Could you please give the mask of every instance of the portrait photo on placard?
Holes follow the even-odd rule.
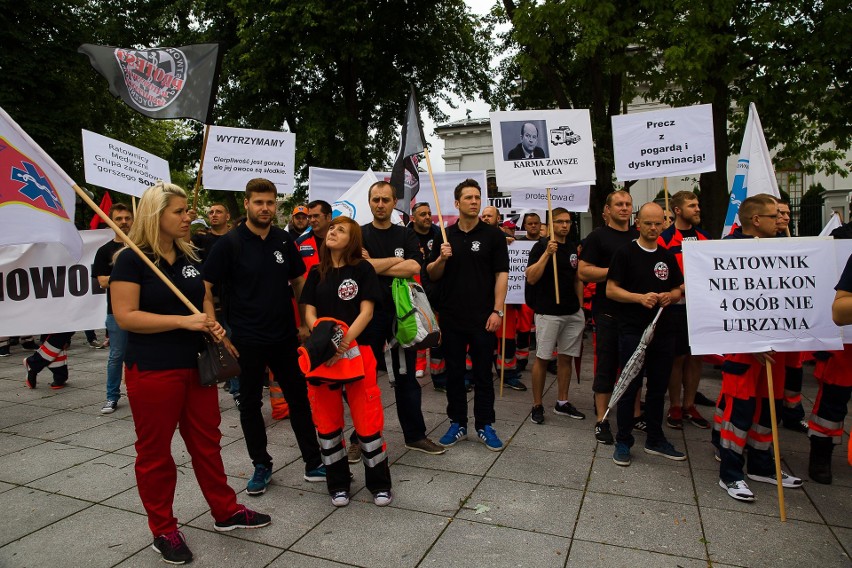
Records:
[[[546,120],[528,120],[526,121],[509,121],[501,122],[501,130],[502,146],[505,153],[505,161],[511,161],[548,158],[550,156]]]

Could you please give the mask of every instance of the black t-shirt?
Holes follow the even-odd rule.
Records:
[[[203,346],[203,335],[199,332],[178,329],[169,331],[149,334],[129,332],[124,362],[128,366],[136,365],[140,371],[198,368],[197,356]],[[123,281],[140,284],[139,310],[162,315],[188,315],[192,313],[133,250],[124,250],[117,258],[110,277],[111,282]],[[158,267],[197,308],[203,311],[203,302],[205,291],[203,279],[197,265],[179,253],[174,264],[170,265],[165,260],[161,260]]]
[[[440,239],[435,236],[440,233],[438,226],[432,225],[430,231],[425,234],[418,233],[409,225],[408,230],[414,234],[418,240],[420,250],[422,257],[420,279],[421,283],[431,302],[434,286],[428,275],[427,266],[436,242],[440,242]]]
[[[371,258],[376,259],[395,257],[415,260],[420,264],[422,260],[418,241],[413,232],[401,226],[393,225],[387,229],[379,229],[369,223],[361,227],[364,245]],[[393,277],[389,276],[377,275],[382,288],[382,299],[381,304],[377,304],[375,310],[381,309],[386,312],[395,313],[391,289]]]
[[[457,222],[446,229],[447,237],[453,252],[452,256],[447,260],[442,277],[434,283],[436,287],[435,297],[439,312],[441,325],[448,325],[463,332],[482,331],[494,308],[496,275],[502,272],[509,273],[509,256],[505,234],[499,229],[480,221],[468,232],[461,231]],[[440,257],[440,247],[443,242],[442,236],[437,234],[429,263]]]
[[[848,260],[837,285],[836,284],[835,290],[839,291],[852,292],[852,256],[851,254]]]
[[[304,275],[306,268],[288,232],[274,225],[264,240],[243,224],[218,241],[209,254],[203,267],[204,281],[221,285],[227,309],[226,318],[232,330],[232,338],[237,341],[262,345],[296,339],[296,331],[291,289],[289,281]]]
[[[599,268],[610,268],[613,255],[617,250],[637,238],[639,234],[635,227],[631,225],[627,231],[620,231],[608,226],[600,227],[589,234],[586,239],[579,259],[587,262]],[[593,312],[612,315],[619,306],[613,306],[612,302],[606,297],[606,280],[596,283],[596,289],[593,301]]]
[[[113,268],[113,258],[116,252],[125,246],[123,241],[117,242],[113,240],[100,247],[96,253],[92,267],[92,273],[94,277],[103,276],[110,276]],[[113,314],[112,308],[110,291],[107,287],[107,314]]]
[[[608,278],[618,283],[620,287],[630,292],[642,294],[652,292],[656,293],[669,292],[683,283],[683,277],[676,260],[670,252],[659,246],[653,251],[647,251],[639,246],[638,242],[634,241],[615,251],[611,261]],[[630,332],[642,333],[656,315],[657,307],[649,309],[637,303],[622,303],[609,299],[617,309],[619,329]],[[666,308],[658,321],[657,334],[669,332],[668,312]]]
[[[317,265],[312,267],[308,274],[299,303],[315,306],[318,317],[330,317],[343,321],[351,326],[359,314],[361,301],[371,301],[375,303],[381,300],[381,286],[375,271],[370,262],[362,261],[355,265],[348,265],[330,270],[325,279],[321,281]]]
[[[556,255],[558,276],[560,287],[560,303],[556,304],[555,291],[555,283],[553,275],[553,258],[548,259],[544,272],[539,280],[532,288],[535,312],[539,314],[557,316],[575,314],[580,308],[580,303],[575,290],[575,278],[578,264],[577,245],[569,240],[564,243],[558,243]],[[528,260],[528,267],[539,261],[544,254],[549,241],[541,238],[531,249]]]
[[[193,236],[191,240],[194,245],[199,249],[198,253],[203,264],[216,242],[225,235],[217,235],[209,232],[205,234],[197,234]]]

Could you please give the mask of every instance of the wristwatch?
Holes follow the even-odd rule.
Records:
[[[499,317],[503,318],[504,316],[504,312],[500,310],[492,310],[492,313],[494,313],[498,315]]]

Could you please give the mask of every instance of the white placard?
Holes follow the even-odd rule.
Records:
[[[501,190],[508,190],[594,184],[596,176],[589,110],[560,110],[503,111],[490,114],[496,176]]]
[[[169,165],[166,160],[128,144],[82,129],[82,135],[85,179],[88,183],[134,196],[141,197],[145,190],[159,180],[171,183]]]
[[[312,167],[309,170],[309,201],[322,200],[332,203],[336,201],[357,182],[361,179],[366,171],[331,169]],[[476,180],[483,190],[483,194],[487,193],[487,183],[485,171],[459,171],[455,172],[437,172],[433,174],[440,202],[442,214],[446,216],[451,216],[457,213],[454,202],[454,189],[461,182],[469,178]],[[415,202],[428,202],[434,217],[437,213],[431,186],[427,172],[420,172],[420,190],[415,198]],[[390,172],[373,172],[379,180],[390,181]]]
[[[83,255],[77,263],[71,260],[65,248],[55,243],[3,246],[0,250],[0,336],[33,335],[103,328],[106,315],[106,290],[100,287],[92,272],[92,265],[97,250],[116,236],[111,229],[79,231],[83,244]]]
[[[846,239],[838,239],[834,241],[835,254],[836,258],[837,276],[838,281],[843,271],[852,252],[852,240]],[[852,325],[841,326],[841,331],[844,343],[852,344]],[[829,311],[829,317],[831,316]]]
[[[782,352],[842,349],[840,329],[831,321],[831,306],[838,277],[833,240],[819,237],[804,238],[738,239],[718,241],[687,241],[683,243],[683,253],[690,346],[693,354],[755,353],[771,350]]]
[[[613,141],[616,176],[621,181],[693,174],[715,171],[715,154],[712,109],[711,105],[707,104],[622,115],[612,116]]]
[[[203,163],[203,180],[205,188],[234,191],[244,191],[247,182],[254,178],[266,178],[274,183],[279,194],[288,194],[294,192],[294,173],[296,137],[294,133],[211,126]]]
[[[570,187],[558,187],[551,189],[551,204],[553,208],[561,207],[574,212],[585,212],[589,210],[590,186],[585,185]],[[511,195],[511,206],[517,209],[548,211],[547,193],[546,189],[522,190],[512,190]]]
[[[508,276],[508,283],[507,294],[505,303],[511,305],[524,304],[525,274],[528,263],[528,259],[531,248],[536,244],[536,241],[520,241],[516,240],[508,245],[510,266]]]

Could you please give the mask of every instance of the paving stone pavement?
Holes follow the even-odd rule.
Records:
[[[492,452],[476,440],[463,441],[439,457],[405,450],[387,377],[380,377],[386,414],[386,434],[396,497],[391,507],[375,508],[363,483],[363,471],[356,465],[352,504],[342,509],[333,508],[322,484],[304,482],[296,441],[287,421],[275,422],[264,408],[275,469],[268,493],[255,499],[244,494],[245,483],[252,473],[232,397],[220,389],[222,452],[228,478],[243,503],[273,516],[273,526],[255,531],[214,532],[208,507],[195,481],[190,460],[180,436],[174,436],[173,455],[179,471],[174,510],[195,557],[194,565],[217,567],[481,567],[650,566],[673,567],[852,567],[852,469],[845,462],[845,451],[835,451],[835,484],[826,487],[806,480],[803,489],[785,491],[788,521],[780,523],[774,486],[752,483],[758,499],[753,505],[732,500],[717,486],[718,466],[713,457],[708,432],[688,425],[681,431],[664,428],[669,440],[688,453],[688,462],[674,462],[640,452],[644,435],[638,432],[632,467],[620,468],[611,461],[612,446],[598,446],[593,439],[591,357],[584,358],[580,384],[573,378],[570,400],[590,417],[580,421],[551,413],[556,393],[555,377],[547,376],[545,425],[530,423],[531,393],[506,389],[496,403],[496,429],[506,445],[504,452]],[[114,414],[102,417],[107,350],[90,350],[78,333],[69,352],[70,380],[65,390],[52,391],[46,370],[36,391],[25,389],[21,347],[12,347],[12,356],[0,361],[0,568],[138,567],[160,566],[137,492],[133,466],[135,433],[126,397]],[[781,429],[780,442],[785,470],[806,478],[808,443],[806,436]],[[446,430],[445,395],[434,391],[427,375],[423,382],[423,410],[433,440]],[[701,392],[714,399],[720,388],[720,372],[705,364]],[[805,366],[805,406],[809,410],[816,392],[811,367]]]

